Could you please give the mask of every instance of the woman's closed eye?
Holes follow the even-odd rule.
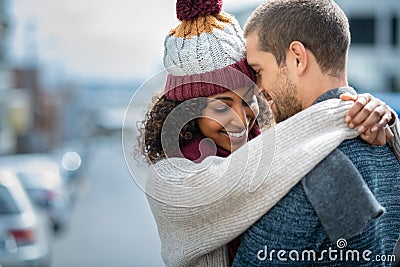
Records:
[[[227,111],[231,108],[227,105],[222,105],[224,106],[221,106],[213,108],[214,111],[218,113],[222,113]]]

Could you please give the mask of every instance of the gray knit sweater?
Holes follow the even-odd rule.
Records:
[[[351,103],[334,100],[330,100],[315,105],[278,124],[249,142],[226,158],[209,157],[199,164],[180,158],[172,158],[160,161],[152,167],[146,185],[146,192],[157,225],[162,247],[162,258],[167,266],[228,266],[227,243],[242,233],[268,211],[283,197],[311,170],[344,140],[357,136],[357,132],[348,128],[343,118]],[[397,144],[394,149],[400,156],[400,148]],[[397,128],[396,136],[398,137],[399,129]]]

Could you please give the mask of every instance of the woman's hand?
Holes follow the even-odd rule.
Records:
[[[346,114],[345,121],[348,123],[350,128],[356,128],[360,133],[360,137],[368,143],[372,145],[384,145],[393,138],[393,134],[391,130],[388,126],[388,123],[394,118],[392,110],[382,101],[369,94],[363,94],[353,95],[345,93],[340,96],[340,100],[346,101],[351,100],[355,102],[354,104]]]

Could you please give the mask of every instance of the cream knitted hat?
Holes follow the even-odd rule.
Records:
[[[177,27],[171,30],[165,41],[164,66],[167,70],[168,74],[165,90],[166,97],[171,100],[181,101],[197,97],[204,97],[243,87],[255,81],[255,77],[245,61],[245,42],[243,36],[243,32],[236,19],[226,13],[222,12],[222,0],[178,0],[176,4],[177,18],[182,21]]]

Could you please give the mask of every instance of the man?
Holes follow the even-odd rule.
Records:
[[[370,146],[358,138],[345,141],[329,156],[297,185],[272,209],[244,233],[233,266],[276,266],[280,265],[319,266],[390,266],[390,260],[382,261],[380,256],[392,254],[400,232],[400,166],[397,158],[389,146]],[[316,103],[332,98],[338,98],[343,91],[355,95],[355,90],[348,86],[346,70],[348,48],[350,41],[349,24],[343,11],[332,0],[269,0],[256,9],[245,26],[246,49],[248,62],[258,75],[258,85],[270,103],[277,122],[281,122]],[[394,123],[396,115],[392,114],[391,118],[386,118],[393,131],[399,131],[398,123]],[[376,131],[366,132],[361,126],[358,130],[368,135],[374,134],[379,136]],[[349,208],[344,213],[335,206],[343,207],[342,204]],[[392,144],[393,150],[399,151],[399,144]]]

